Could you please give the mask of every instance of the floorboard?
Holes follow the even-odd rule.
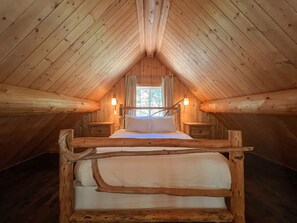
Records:
[[[0,172],[0,188],[2,192],[0,195],[0,222],[45,223],[53,223],[58,222],[59,211],[58,204],[58,154],[45,154],[4,171]],[[247,154],[245,163],[246,193],[246,217],[247,223],[297,223],[297,172],[280,166],[251,154]]]

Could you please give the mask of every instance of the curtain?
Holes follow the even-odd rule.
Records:
[[[173,89],[173,77],[171,76],[163,76],[162,79],[162,94],[163,104],[165,107],[169,107],[173,106],[173,100],[174,102],[173,94],[174,90]],[[170,111],[169,110],[168,115],[172,115],[172,111]]]
[[[135,107],[136,105],[136,87],[137,83],[136,80],[136,76],[126,76],[125,83],[125,107]],[[128,115],[134,116],[136,115],[136,111],[134,110],[127,110],[126,113]]]

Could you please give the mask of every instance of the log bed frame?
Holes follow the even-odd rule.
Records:
[[[59,190],[60,210],[60,223],[77,222],[226,222],[245,223],[244,176],[244,152],[251,151],[253,147],[242,147],[242,136],[241,131],[229,131],[229,136],[228,140],[170,139],[142,139],[96,138],[89,137],[79,138],[74,138],[74,132],[71,129],[61,130],[59,138],[60,152],[60,186]],[[231,175],[232,184],[230,190],[225,190],[219,189],[215,190],[171,188],[115,188],[108,185],[100,184],[99,191],[120,192],[124,189],[126,193],[159,193],[184,196],[201,196],[224,197],[229,199],[228,205],[228,209],[148,209],[118,210],[79,211],[75,211],[73,207],[74,195],[73,185],[74,175],[73,170],[74,164],[79,160],[87,159],[94,160],[110,157],[121,156],[165,155],[175,154],[202,153],[205,152],[212,152],[229,153],[229,164]],[[96,147],[114,147],[141,146],[182,147],[186,147],[190,149],[166,150],[148,151],[126,152],[122,151],[96,154]],[[83,149],[83,152],[77,153],[73,152],[75,148]]]

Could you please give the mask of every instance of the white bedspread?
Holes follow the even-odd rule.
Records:
[[[227,159],[222,155],[218,153],[203,153],[199,154],[170,155],[154,156],[126,157],[115,157],[98,160],[99,169],[105,182],[114,186],[126,186],[149,187],[176,187],[180,188],[221,189],[221,188],[230,189],[231,185],[231,178]],[[148,134],[128,132],[124,130],[120,130],[111,136],[117,138],[176,138],[189,139],[189,136],[181,132],[167,133],[150,133]],[[92,175],[91,161],[87,160],[78,162],[75,169],[75,178],[84,186],[90,187],[97,185]],[[138,150],[173,149],[178,149],[171,147],[164,147],[160,148],[156,147],[107,147],[96,150],[99,152],[129,150]]]

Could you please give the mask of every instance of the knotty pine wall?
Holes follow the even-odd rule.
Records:
[[[60,129],[73,128],[74,123],[81,119],[83,113],[78,113],[74,114],[59,114],[37,115],[0,116],[0,171],[28,159],[41,154],[47,152],[50,147],[54,146],[56,152],[58,147],[57,143]]]
[[[243,134],[244,144],[254,146],[254,153],[264,158],[297,171],[297,154],[296,150],[297,140],[297,116],[266,115],[248,114],[222,114],[216,114],[216,116],[228,129],[237,129],[242,130]]]
[[[143,58],[134,66],[99,100],[101,107],[101,109],[96,112],[86,114],[76,126],[76,132],[80,132],[80,134],[84,136],[88,134],[87,127],[87,123],[90,122],[111,121],[115,123],[115,129],[118,130],[121,126],[121,119],[119,115],[119,104],[124,104],[124,93],[125,75],[136,75],[138,85],[151,86],[156,86],[161,85],[161,77],[164,75],[174,75],[174,101],[176,102],[183,98],[186,94],[190,101],[190,105],[188,106],[181,105],[181,122],[208,122],[213,123],[213,138],[227,138],[227,129],[220,123],[216,117],[211,114],[202,112],[198,109],[200,102],[191,92],[179,79],[175,74],[171,73],[169,69],[159,60],[156,58]],[[114,106],[111,105],[111,99],[114,95],[117,98],[118,102],[116,115],[114,115]]]

